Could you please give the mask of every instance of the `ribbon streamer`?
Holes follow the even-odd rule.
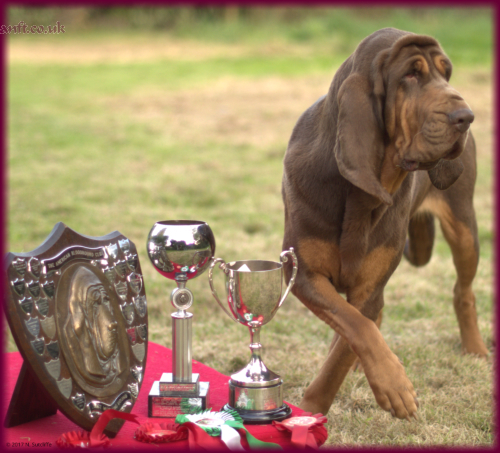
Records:
[[[110,446],[110,440],[103,432],[108,424],[112,419],[117,418],[133,422],[139,424],[137,417],[135,414],[124,413],[113,409],[109,409],[103,412],[90,432],[84,431],[82,430],[77,432],[75,431],[69,432],[61,435],[57,440],[55,444],[61,448],[84,447],[106,447]]]
[[[275,443],[261,441],[256,438],[244,427],[243,423],[235,421],[227,421],[226,424],[238,430],[242,439],[245,438],[247,442],[250,449],[278,449],[282,450],[281,446]]]
[[[96,423],[92,429],[90,433],[90,447],[96,447],[101,445],[100,440],[102,434],[107,425],[112,419],[116,418],[123,419],[127,421],[131,421],[137,424],[140,424],[137,419],[137,415],[128,413],[121,412],[117,410],[113,409],[108,409],[101,415]]]
[[[221,426],[221,440],[230,450],[235,451],[245,451],[241,444],[240,437],[240,433],[233,428],[228,425],[229,424],[225,424]]]
[[[275,443],[263,442],[257,439],[248,432],[244,426],[241,418],[237,412],[233,411],[226,411],[214,412],[208,411],[201,411],[195,414],[184,414],[176,416],[176,422],[182,426],[186,426],[192,434],[188,438],[191,449],[191,444],[198,448],[206,448],[204,447],[213,441],[208,438],[214,439],[220,435],[222,441],[231,451],[244,451],[246,447],[253,449],[261,448],[270,449],[281,449],[281,447]],[[192,428],[192,424],[201,430],[201,432]],[[220,442],[218,442],[218,448],[220,448]]]

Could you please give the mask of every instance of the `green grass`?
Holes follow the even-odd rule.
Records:
[[[26,52],[26,59],[13,59],[8,68],[8,251],[27,252],[38,246],[59,220],[85,235],[98,236],[117,230],[129,237],[139,250],[148,299],[150,340],[170,347],[169,294],[174,285],[155,272],[146,256],[145,241],[151,226],[158,220],[188,218],[204,220],[212,226],[217,244],[216,255],[228,261],[239,259],[279,259],[283,230],[283,210],[280,191],[282,160],[290,134],[299,115],[327,90],[336,68],[365,36],[380,27],[389,26],[435,35],[456,64],[452,81],[477,113],[473,128],[478,145],[478,179],[475,198],[482,258],[475,283],[480,329],[488,347],[492,350],[492,81],[492,29],[491,10],[332,9],[327,14],[318,8],[300,20],[300,13],[291,10],[275,23],[256,13],[251,20],[225,23],[202,21],[147,32],[137,24],[134,30],[89,29],[48,37],[8,36],[11,54]],[[348,375],[329,413],[329,445],[489,445],[493,444],[491,388],[492,363],[460,355],[460,340],[451,302],[455,275],[449,248],[438,231],[432,262],[418,270],[403,261],[387,285],[382,332],[392,350],[401,358],[418,393],[421,404],[418,423],[394,420],[377,406],[363,373]],[[265,362],[285,378],[285,399],[296,405],[322,364],[332,337],[331,329],[315,317],[291,295],[272,322],[262,330]],[[189,284],[195,296],[194,358],[228,375],[248,361],[248,333],[224,315],[211,296],[205,275]],[[125,56],[126,49],[135,49],[138,59]],[[141,59],[141,50],[152,52],[150,57]],[[16,348],[6,333],[8,350]],[[222,293],[222,277],[217,275],[217,286]],[[112,46],[113,52],[104,53],[105,46]]]

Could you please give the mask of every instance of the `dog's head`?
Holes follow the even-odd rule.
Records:
[[[360,43],[354,54],[346,61],[334,80],[338,87],[336,99],[338,106],[337,132],[335,153],[340,173],[352,183],[387,204],[392,204],[392,197],[382,186],[380,181],[382,162],[390,149],[390,164],[407,172],[418,170],[427,170],[432,182],[438,189],[445,189],[454,183],[463,171],[463,164],[458,158],[464,149],[470,124],[474,118],[473,112],[458,92],[448,84],[453,66],[436,40],[427,36],[413,34],[393,29],[384,29],[371,35]]]

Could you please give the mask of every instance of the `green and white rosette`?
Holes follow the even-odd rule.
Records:
[[[257,439],[249,433],[243,425],[243,421],[238,413],[232,410],[223,410],[218,412],[214,412],[207,410],[196,413],[176,415],[175,423],[182,424],[188,422],[194,423],[208,434],[214,437],[220,436],[223,443],[231,450],[238,451],[236,450],[244,451],[241,441],[241,435],[245,435],[247,442],[251,449],[263,448],[268,449],[272,448],[277,449],[281,449],[281,447],[275,443],[263,442]]]
[[[197,413],[202,410],[201,404],[202,406],[201,398],[182,398],[180,406],[183,413],[186,414],[193,414]]]

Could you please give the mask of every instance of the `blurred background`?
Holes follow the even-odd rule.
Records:
[[[283,158],[291,131],[301,113],[327,91],[335,72],[362,39],[383,26],[435,36],[455,65],[450,83],[461,92],[476,113],[472,128],[478,147],[478,179],[475,198],[482,258],[475,283],[480,329],[492,354],[492,186],[493,12],[491,8],[412,8],[266,7],[231,7],[51,8],[9,8],[8,25],[64,26],[64,33],[32,34],[11,31],[8,36],[7,251],[27,252],[39,246],[59,220],[83,235],[100,236],[118,230],[135,243],[139,252],[149,308],[149,340],[170,347],[170,292],[176,285],[155,272],[146,254],[146,237],[157,220],[194,219],[209,222],[217,242],[216,256],[225,260],[256,259],[279,261],[283,231],[283,210],[280,191]],[[386,288],[382,332],[392,350],[400,357],[420,397],[419,423],[394,420],[377,406],[363,373],[352,373],[345,381],[329,414],[329,445],[492,445],[491,362],[460,355],[460,340],[452,304],[455,273],[449,248],[439,232],[430,264],[417,270],[403,261]],[[324,361],[332,336],[332,330],[315,317],[291,295],[273,320],[261,330],[265,363],[284,377],[286,401],[296,404]],[[227,318],[211,297],[206,274],[189,283],[194,295],[194,358],[228,375],[248,362],[248,331]],[[5,333],[7,351],[17,350],[7,327]],[[219,275],[219,294],[224,291]]]

